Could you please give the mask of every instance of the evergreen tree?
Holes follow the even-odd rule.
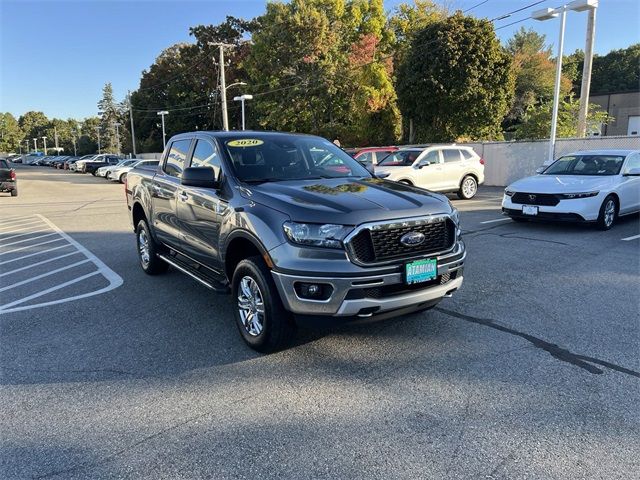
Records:
[[[121,145],[120,140],[116,135],[116,123],[120,123],[121,126],[117,128],[122,131],[124,110],[122,104],[116,102],[114,98],[112,85],[109,81],[103,88],[103,92],[102,97],[98,104],[100,120],[100,132],[101,148],[103,152],[117,153],[119,145]]]

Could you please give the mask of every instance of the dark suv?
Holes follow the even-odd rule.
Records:
[[[315,136],[245,131],[241,132],[196,132],[174,136],[168,143],[157,171],[134,169],[128,174],[125,187],[141,265],[147,274],[162,273],[171,265],[219,293],[231,291],[237,325],[246,343],[260,351],[270,351],[286,346],[300,317],[355,319],[359,317],[392,316],[430,308],[462,286],[465,249],[461,236],[458,215],[446,197],[422,189],[377,178],[354,159],[327,140]]]

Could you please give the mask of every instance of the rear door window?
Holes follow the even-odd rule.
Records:
[[[191,139],[185,139],[172,142],[162,170],[168,175],[175,177],[180,178],[185,167],[186,159],[191,143]]]
[[[443,149],[442,152],[444,160],[444,163],[449,163],[459,161],[461,160],[461,155],[459,150],[457,149]]]

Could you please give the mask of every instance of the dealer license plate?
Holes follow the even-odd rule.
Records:
[[[522,207],[522,213],[525,215],[534,215],[532,216],[538,215],[538,206],[524,205]]]
[[[437,274],[437,259],[424,259],[405,264],[405,279],[407,285],[425,282],[436,278]]]

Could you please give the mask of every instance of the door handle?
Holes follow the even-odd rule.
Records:
[[[179,198],[184,202],[186,202],[188,199],[188,194],[185,192],[183,191],[179,193]]]

